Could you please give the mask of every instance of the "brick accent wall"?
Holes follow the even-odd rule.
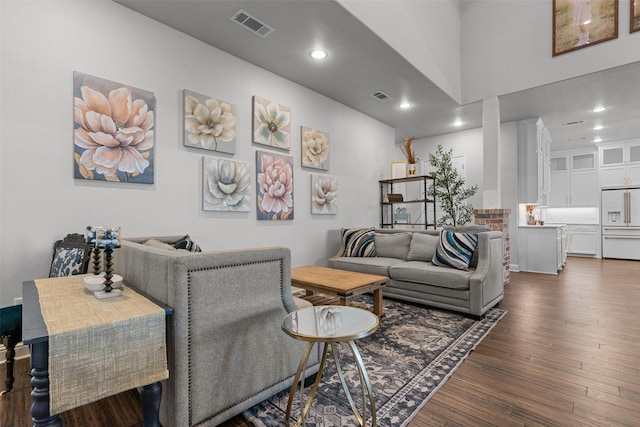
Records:
[[[475,224],[489,226],[493,231],[502,231],[503,248],[504,260],[503,258],[504,280],[504,285],[508,284],[510,280],[510,252],[509,229],[509,216],[511,212],[511,209],[474,209]]]

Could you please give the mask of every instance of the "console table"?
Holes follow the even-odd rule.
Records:
[[[142,387],[141,400],[145,427],[160,427],[159,409],[162,392],[161,380],[168,378],[166,355],[166,317],[172,314],[172,308],[157,303],[128,287],[122,297],[99,301],[90,293],[84,290],[83,275],[60,278],[43,279],[23,282],[23,320],[22,337],[24,343],[30,345],[31,351],[32,399],[31,414],[35,427],[56,427],[64,425],[58,413],[125,390],[108,389],[109,381],[105,381],[103,372],[108,370],[113,383],[124,384],[129,389]],[[129,356],[140,360],[138,368],[133,370],[129,367],[120,368],[111,357],[121,361],[128,360]],[[147,334],[154,340],[150,346],[139,346],[135,337]],[[108,349],[99,351],[103,356],[92,354],[93,340],[99,340]],[[57,343],[70,336],[72,340],[64,344],[68,350],[62,354],[56,354]],[[59,316],[51,302],[57,298],[67,309],[61,309]],[[76,310],[85,310],[84,320],[71,319]],[[137,310],[143,306],[142,312],[154,313],[145,316],[131,314],[131,309]],[[131,345],[122,345],[122,334],[132,337]],[[59,325],[64,325],[71,332],[58,333]],[[51,393],[52,382],[56,385],[57,393],[54,397]]]

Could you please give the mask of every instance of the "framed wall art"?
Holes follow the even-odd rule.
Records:
[[[553,56],[555,56],[613,39],[618,38],[618,0],[553,0]]]
[[[184,134],[183,145],[191,147],[195,147],[234,155],[236,151],[237,117],[236,106],[228,102],[187,90],[183,90],[184,109]]]
[[[630,32],[640,31],[640,0],[630,0]]]
[[[334,176],[311,174],[311,214],[325,214],[333,215],[337,214],[338,208],[337,204],[338,194],[337,180]]]
[[[330,151],[330,141],[329,134],[321,131],[304,126],[301,126],[301,152],[302,166],[305,167],[329,171]]]
[[[404,178],[407,176],[407,162],[405,161],[392,161],[391,164],[391,179]]]
[[[74,109],[74,179],[86,180],[154,184],[155,109],[155,97],[152,92],[82,73],[73,71]]]
[[[249,163],[227,159],[208,157],[203,157],[203,211],[250,212],[250,192],[251,172]]]
[[[257,220],[293,220],[294,216],[293,183],[293,158],[292,156],[257,150],[256,155],[257,185],[256,189],[257,197]]]
[[[291,109],[285,106],[257,96],[253,96],[253,142],[259,144],[286,150],[290,150],[291,146]]]

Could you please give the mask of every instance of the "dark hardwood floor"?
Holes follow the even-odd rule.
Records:
[[[630,261],[586,259],[570,257],[564,270],[558,276],[513,272],[501,308],[508,310],[507,314],[413,420],[411,426],[640,426],[640,262]],[[99,427],[104,426],[141,426],[141,417],[135,392],[128,392],[63,414],[65,426]],[[30,404],[27,361],[23,361],[15,367],[18,375],[15,391],[0,400],[0,427],[31,426],[28,410]],[[224,427],[251,425],[239,417],[225,422]],[[4,365],[0,369],[0,379],[4,377]]]

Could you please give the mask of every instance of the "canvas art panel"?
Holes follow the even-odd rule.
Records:
[[[257,150],[256,155],[257,184],[256,188],[257,198],[257,220],[293,220],[294,216],[293,183],[293,157],[287,155]]]
[[[237,116],[237,110],[234,104],[185,89],[183,93],[184,107],[184,137],[183,142],[185,146],[201,148],[218,152],[236,154]]]
[[[84,180],[153,184],[154,180],[155,114],[155,97],[152,92],[75,71],[73,75],[74,107],[74,178]]]
[[[329,134],[306,126],[301,126],[301,152],[302,166],[305,167],[329,171],[330,151],[330,141]]]
[[[618,0],[553,0],[553,56],[559,55],[609,40],[618,38]]]
[[[259,144],[286,150],[290,150],[291,146],[291,109],[285,106],[257,96],[253,96],[253,142]]]
[[[249,163],[235,160],[210,157],[203,157],[203,211],[250,212],[250,192],[251,172]]]
[[[336,177],[325,175],[311,174],[311,214],[330,215],[335,215],[338,211],[338,190]]]
[[[640,0],[631,0],[630,3],[630,32],[640,31]]]

